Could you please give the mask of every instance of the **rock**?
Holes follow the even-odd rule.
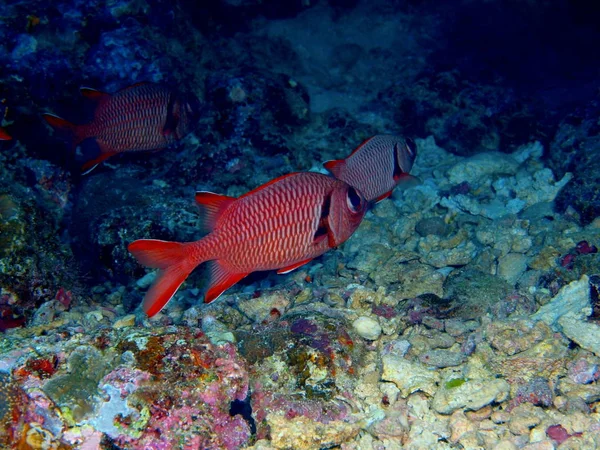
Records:
[[[258,298],[245,298],[243,297],[236,302],[240,311],[256,323],[260,323],[264,321],[268,321],[271,317],[273,310],[277,310],[280,314],[284,314],[290,303],[290,297],[283,291],[276,291],[272,293],[266,293]]]
[[[509,283],[514,285],[522,274],[526,271],[527,267],[528,257],[522,254],[516,253],[510,253],[498,260],[498,275]]]
[[[416,353],[422,353],[429,350],[439,348],[450,348],[455,344],[456,340],[451,336],[446,333],[441,332],[434,329],[427,330],[427,329],[420,328],[413,331],[409,337],[409,341]]]
[[[447,174],[451,184],[459,184],[465,181],[472,183],[476,183],[485,178],[500,174],[507,175],[515,174],[518,170],[519,164],[516,160],[509,155],[497,152],[487,152],[474,155],[459,162],[449,169]]]
[[[363,338],[369,340],[375,340],[379,338],[382,332],[382,328],[377,321],[369,317],[361,316],[353,322],[352,326],[357,333]]]
[[[403,397],[407,397],[410,394],[417,391],[422,391],[430,395],[434,395],[439,378],[439,375],[422,364],[417,362],[412,362],[400,357],[392,355],[387,355],[382,358],[383,362],[383,367],[382,380],[393,382],[400,390]]]
[[[270,428],[271,444],[275,449],[318,450],[322,448],[328,448],[335,447],[356,437],[360,431],[360,427],[357,423],[353,424],[338,420],[334,420],[327,423],[323,423],[301,416],[295,417],[291,419],[285,417],[283,413],[267,415],[266,421]]]
[[[511,415],[508,423],[508,427],[513,434],[518,435],[529,435],[530,429],[540,424],[544,418],[544,414],[541,408],[528,403],[525,403],[516,407],[511,411]]]
[[[135,315],[131,314],[123,317],[119,319],[113,323],[112,327],[116,329],[127,327],[130,327],[135,325]]]
[[[444,238],[434,235],[429,235],[420,239],[418,243],[418,249],[420,256],[422,262],[429,264],[437,268],[441,268],[449,266],[463,266],[469,263],[476,254],[477,248],[474,243],[469,240],[468,234],[463,230],[451,236]]]
[[[461,335],[466,334],[475,330],[479,327],[479,323],[474,320],[466,321],[455,319],[448,319],[444,321],[445,331],[451,336],[456,337]]]
[[[432,217],[427,217],[422,219],[418,221],[415,227],[415,231],[421,236],[424,237],[429,235],[444,236],[448,233],[448,226],[442,218],[437,216]]]
[[[477,410],[495,401],[502,402],[509,396],[510,386],[504,379],[492,379],[490,380],[469,380],[455,387],[448,387],[444,385],[436,392],[432,402],[432,408],[439,413],[444,414],[450,414],[459,409],[463,408],[467,410]]]
[[[517,319],[500,322],[490,322],[486,328],[486,337],[489,343],[495,348],[505,354],[510,356],[524,351],[532,347],[550,336],[552,332],[546,324],[523,319]]]
[[[554,444],[552,440],[546,439],[545,440],[531,443],[521,448],[524,450],[554,450],[555,448]],[[584,447],[580,447],[578,448],[582,448]]]
[[[446,280],[444,286],[445,298],[450,299],[451,303],[454,308],[453,315],[462,319],[476,319],[485,315],[501,301],[507,298],[513,289],[513,287],[501,278],[496,276],[475,270],[467,269],[453,272]]]
[[[151,271],[146,274],[141,278],[136,281],[136,285],[141,289],[147,289],[154,281],[156,279],[157,273],[156,271]]]
[[[417,297],[424,294],[434,294],[440,297],[443,297],[443,291],[444,275],[429,265],[415,262],[411,262],[404,264],[397,264],[397,273],[394,282],[399,282],[401,287],[397,294],[399,299],[408,299]]]
[[[532,317],[533,320],[538,320],[543,321],[557,331],[560,331],[559,319],[567,314],[574,319],[583,319],[591,314],[589,280],[587,275],[583,275],[580,279],[572,282],[560,289],[557,295],[550,300],[550,302],[542,306]]]
[[[424,353],[419,357],[420,361],[425,364],[440,368],[457,366],[461,364],[465,361],[465,357],[462,353],[454,352],[449,350],[441,349],[435,349]]]
[[[567,315],[558,319],[558,323],[561,328],[563,333],[571,340],[576,343],[581,347],[593,353],[597,356],[600,356],[600,326],[592,322],[586,322]]]
[[[449,424],[451,431],[451,436],[450,440],[454,443],[458,442],[466,433],[473,432],[477,430],[477,425],[468,420],[464,413],[461,411],[457,411],[451,415]]]

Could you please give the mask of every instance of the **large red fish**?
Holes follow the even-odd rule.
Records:
[[[366,140],[359,146],[345,159],[326,161],[323,166],[337,178],[342,180],[361,191],[367,200],[378,202],[390,196],[393,190],[399,183],[413,179],[409,174],[417,154],[414,142],[393,135],[376,135]]]
[[[153,150],[160,150],[166,148],[172,143],[182,138],[192,130],[198,115],[198,100],[192,95],[183,96],[164,86],[151,83],[139,83],[111,95],[88,88],[80,89],[83,95],[97,102],[93,120],[88,124],[77,125],[51,114],[43,114],[44,119],[55,128],[67,131],[72,135],[73,148],[82,143],[92,144],[96,154],[83,164],[82,169],[87,172],[109,157],[122,152]]]
[[[0,129],[0,140],[11,140],[12,138],[1,126]]]
[[[130,244],[128,249],[142,265],[160,269],[157,279],[145,296],[143,307],[150,318],[158,313],[168,302],[189,274],[201,263],[211,260],[211,282],[205,297],[207,303],[216,299],[227,289],[252,272],[266,270],[279,269],[277,273],[286,273],[299,267],[347,240],[360,224],[365,213],[367,203],[357,190],[343,182],[322,174],[306,172],[289,174],[275,179],[238,198],[234,198],[208,192],[197,192],[196,202],[204,208],[206,226],[213,231],[198,241],[185,243],[151,240],[138,240]]]

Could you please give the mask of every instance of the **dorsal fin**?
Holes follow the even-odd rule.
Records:
[[[80,87],[80,91],[83,96],[91,100],[98,102],[110,97],[110,94],[91,88],[87,87]]]
[[[335,177],[339,177],[343,167],[345,166],[345,161],[344,159],[341,159],[337,160],[331,160],[327,161],[322,165]]]
[[[139,81],[141,82],[137,82],[131,85],[121,89],[119,92],[123,92],[137,87],[145,85],[152,84],[151,82],[145,81]]]
[[[358,151],[376,136],[372,136],[372,137],[366,139],[358,146],[353,150],[349,156],[351,156]]]
[[[195,195],[195,200],[198,205],[202,207],[202,211],[203,215],[202,219],[205,230],[212,231],[217,221],[221,215],[231,204],[237,200],[236,198],[210,192],[206,191],[198,191]]]
[[[278,177],[246,193],[240,197],[239,196],[240,199],[251,195],[255,193],[284,179],[288,177],[297,175],[300,172],[293,172],[295,173],[286,174]]]

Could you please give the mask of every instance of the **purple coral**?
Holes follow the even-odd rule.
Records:
[[[312,334],[316,332],[318,328],[316,324],[309,320],[301,318],[295,321],[292,325],[290,329],[292,333],[308,335]]]
[[[528,402],[536,406],[550,407],[553,402],[553,392],[547,380],[541,376],[534,378],[526,384],[519,387],[514,398],[509,403],[507,410],[510,411],[520,404]]]

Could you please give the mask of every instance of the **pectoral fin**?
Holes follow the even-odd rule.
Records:
[[[277,271],[278,274],[286,274],[310,262],[314,258],[310,258],[305,260],[304,260],[285,267],[278,270]]]

